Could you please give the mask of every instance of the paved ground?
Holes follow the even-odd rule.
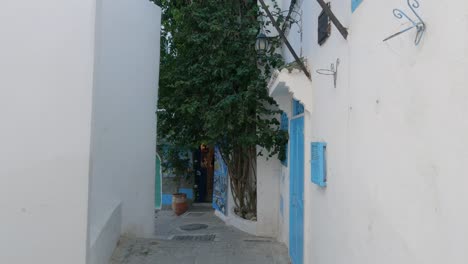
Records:
[[[111,260],[111,264],[229,264],[290,264],[287,249],[284,245],[268,238],[255,237],[242,232],[232,227],[227,226],[215,216],[209,207],[195,206],[183,216],[177,217],[170,211],[159,211],[156,215],[156,230],[154,239],[122,238]],[[204,224],[208,226],[204,229],[191,231],[181,231],[180,227],[189,224]],[[207,240],[215,238],[213,241],[188,241],[175,239],[190,239]]]

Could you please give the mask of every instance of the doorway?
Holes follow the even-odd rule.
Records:
[[[195,193],[195,202],[200,203],[211,203],[213,198],[213,190],[214,168],[214,148],[205,145],[201,145],[198,150],[194,152],[194,168],[196,172],[195,179],[195,187],[194,185]]]

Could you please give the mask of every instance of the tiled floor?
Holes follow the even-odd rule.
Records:
[[[283,244],[276,242],[272,239],[251,236],[225,224],[215,216],[209,207],[201,206],[195,206],[183,216],[177,217],[170,211],[159,211],[156,215],[156,230],[154,239],[122,238],[111,260],[111,264],[226,264],[243,264],[289,264],[287,248]],[[187,240],[171,240],[176,235],[190,236],[195,235],[215,235],[214,241],[199,241],[199,237]],[[206,224],[209,228],[191,231],[183,231],[178,227],[188,224]]]

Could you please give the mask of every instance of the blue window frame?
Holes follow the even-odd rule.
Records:
[[[351,4],[352,12],[354,12],[362,2],[364,0],[351,0]]]
[[[286,113],[284,111],[281,116],[281,120],[280,129],[284,131],[288,131],[289,129],[289,119]],[[284,160],[281,160],[281,163],[285,166],[287,167],[288,165],[288,143],[287,143],[285,148],[284,157],[285,157]]]

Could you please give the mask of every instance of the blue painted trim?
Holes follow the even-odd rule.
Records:
[[[180,187],[179,192],[182,193],[186,194],[188,200],[189,199],[193,199],[194,196],[193,189],[185,188],[181,188]]]
[[[354,12],[362,2],[364,0],[351,0],[351,6],[352,12]]]
[[[180,191],[178,192],[186,194],[188,200],[189,199],[193,199],[194,195],[193,189],[186,188],[182,188],[178,190]],[[172,203],[172,194],[163,194],[162,197],[162,204],[165,205],[171,205]]]
[[[283,112],[281,117],[281,121],[280,128],[281,130],[288,131],[289,129],[289,119],[286,113],[284,112]],[[281,161],[282,165],[286,167],[288,166],[288,144],[286,144],[285,151],[285,159]]]

